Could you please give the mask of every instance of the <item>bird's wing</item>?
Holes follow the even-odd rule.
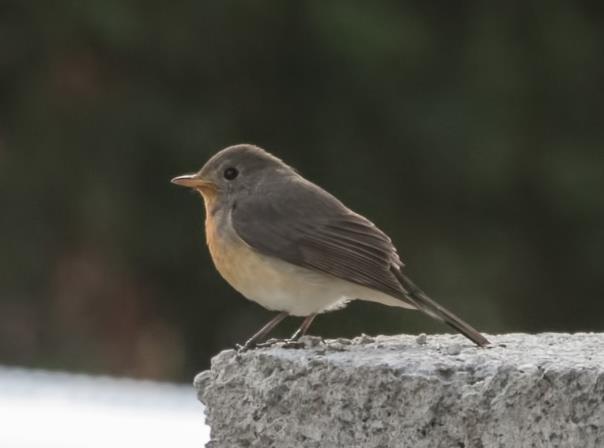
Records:
[[[406,301],[404,291],[391,269],[398,270],[402,265],[396,250],[389,237],[368,220],[350,210],[334,197],[314,184],[296,176],[287,181],[256,192],[239,201],[232,212],[232,223],[238,235],[249,245],[263,254],[281,259],[295,265],[323,272],[359,285],[378,290]]]
[[[408,278],[402,272],[402,265],[396,250],[388,236],[376,227],[372,222],[350,210],[334,197],[317,186],[298,176],[285,182],[273,185],[241,199],[232,212],[232,223],[239,236],[249,245],[263,254],[284,260],[292,264],[326,273],[345,280],[383,292],[404,302],[449,325],[466,336],[480,346],[489,345],[489,341],[471,326],[431,299]]]

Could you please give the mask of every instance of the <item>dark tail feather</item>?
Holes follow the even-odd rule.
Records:
[[[406,300],[411,301],[418,309],[443,322],[462,334],[479,346],[483,347],[491,344],[481,333],[449,311],[431,299],[407,277],[398,270],[393,272],[407,293]]]

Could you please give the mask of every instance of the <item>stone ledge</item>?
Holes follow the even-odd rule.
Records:
[[[318,338],[306,337],[302,348],[294,349],[275,347],[236,354],[233,350],[223,351],[212,360],[211,370],[199,374],[195,380],[200,399],[206,406],[207,422],[211,427],[212,440],[207,447],[385,447],[604,447],[604,334],[514,334],[488,336],[495,346],[487,349],[476,348],[459,335],[373,337],[363,336],[352,340],[340,339],[322,343]]]

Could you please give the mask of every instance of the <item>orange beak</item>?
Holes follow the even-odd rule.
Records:
[[[212,182],[205,180],[201,178],[196,174],[189,174],[185,175],[178,176],[172,179],[171,183],[181,186],[197,189],[205,189],[216,190],[217,188],[216,184]]]

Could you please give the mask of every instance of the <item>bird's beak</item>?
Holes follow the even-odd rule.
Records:
[[[185,175],[178,176],[172,179],[171,183],[181,186],[198,189],[205,189],[216,190],[217,188],[216,184],[210,181],[205,180],[200,178],[198,174],[189,174]]]

